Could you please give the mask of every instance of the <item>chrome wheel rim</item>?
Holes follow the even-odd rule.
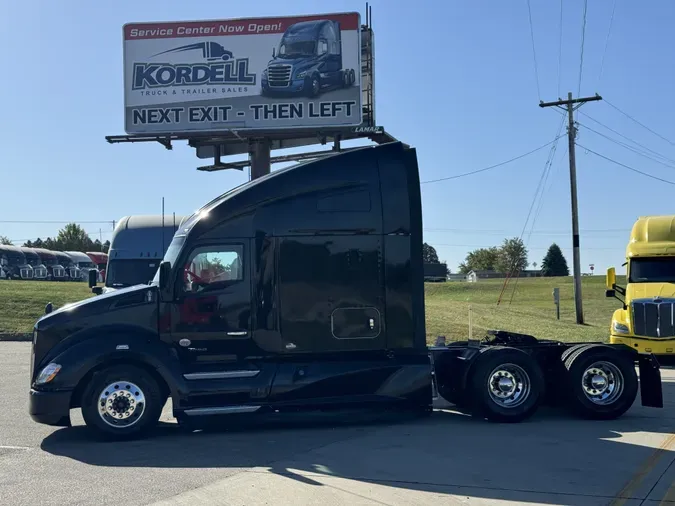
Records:
[[[122,381],[112,383],[102,390],[98,398],[98,412],[100,417],[107,425],[117,428],[124,428],[129,427],[137,423],[141,418],[147,405],[143,391],[136,384],[129,382]]]
[[[619,368],[613,363],[605,361],[598,361],[587,367],[582,376],[581,382],[583,391],[586,397],[595,404],[600,405],[608,405],[614,403],[620,397],[623,392],[624,386],[624,378]]]
[[[530,395],[531,387],[531,382],[529,376],[523,368],[515,364],[508,363],[500,365],[493,370],[488,377],[487,385],[489,394],[493,402],[504,408],[514,408],[524,403]]]

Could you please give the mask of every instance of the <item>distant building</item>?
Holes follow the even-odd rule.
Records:
[[[506,277],[506,273],[494,271],[495,270],[471,270],[466,276],[466,280],[469,282],[476,282],[480,279],[498,279]],[[515,276],[522,278],[537,277],[541,276],[541,270],[524,270]]]
[[[465,274],[451,274],[447,277],[448,281],[467,281],[467,275]]]

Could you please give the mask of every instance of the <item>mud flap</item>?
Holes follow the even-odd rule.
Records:
[[[648,407],[663,408],[663,398],[660,368],[659,364],[656,358],[653,354],[639,354],[638,357],[640,381],[640,388],[642,405]]]

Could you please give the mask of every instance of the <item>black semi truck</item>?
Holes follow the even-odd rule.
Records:
[[[655,358],[620,345],[566,343],[499,331],[480,339],[427,347],[425,328],[420,184],[415,150],[396,142],[357,150],[282,169],[233,189],[207,204],[180,225],[152,282],[119,290],[65,306],[47,314],[35,323],[31,361],[30,416],[38,423],[68,427],[70,409],[80,407],[87,425],[112,438],[142,436],[155,426],[169,395],[177,422],[191,428],[216,416],[351,409],[399,409],[428,415],[437,394],[479,417],[501,422],[517,422],[530,417],[545,398],[560,399],[582,416],[605,420],[621,416],[632,405],[639,387],[635,366],[639,363],[643,405],[662,407],[660,370]]]
[[[291,96],[304,95],[311,98],[336,88],[352,86],[356,80],[355,70],[343,67],[341,28],[338,21],[328,20],[316,20],[296,23],[288,27],[282,37],[277,51],[273,50],[273,58],[262,73],[261,92],[264,96],[284,95]]]

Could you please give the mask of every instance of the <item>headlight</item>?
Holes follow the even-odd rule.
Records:
[[[630,330],[628,326],[614,321],[612,324],[612,328],[614,332],[621,334],[626,334],[630,333]]]
[[[45,384],[50,382],[54,379],[61,369],[61,365],[54,363],[50,363],[42,369],[38,376],[36,380],[36,384],[39,385]]]
[[[304,78],[307,74],[307,71],[300,71],[302,72],[298,72],[296,75],[297,78],[300,79]]]
[[[267,69],[264,69],[262,72],[262,77],[266,79],[267,77],[268,72]]]

